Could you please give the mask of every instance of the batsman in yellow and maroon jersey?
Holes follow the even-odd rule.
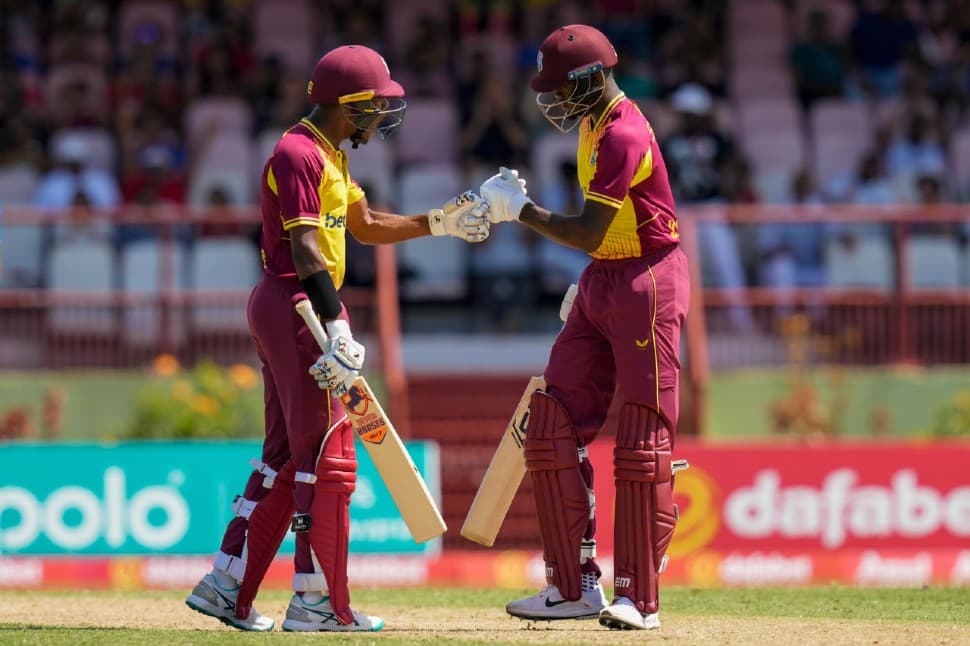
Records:
[[[509,614],[530,619],[595,618],[611,629],[646,629],[659,627],[658,579],[677,516],[673,503],[673,449],[678,417],[679,340],[689,303],[689,276],[686,258],[679,248],[678,223],[664,160],[649,122],[617,86],[611,71],[618,57],[605,35],[587,25],[570,25],[554,31],[539,48],[538,73],[531,82],[541,112],[562,132],[580,126],[576,166],[585,201],[580,215],[554,214],[532,203],[517,172],[505,168],[482,185],[482,195],[489,203],[492,223],[516,219],[554,240],[590,253],[592,260],[583,272],[570,311],[555,342],[544,375],[548,388],[533,394],[524,452],[533,483],[549,586],[536,595],[508,603]],[[614,452],[616,492],[614,529],[615,599],[606,602],[595,557],[595,507],[592,501],[593,473],[584,448],[597,437],[617,388],[623,398]]]
[[[469,191],[440,208],[412,216],[370,210],[365,195],[349,175],[347,157],[339,144],[348,139],[356,148],[376,134],[382,138],[402,121],[405,107],[403,88],[392,79],[383,57],[364,45],[337,47],[320,58],[306,92],[314,110],[282,136],[263,170],[261,192],[263,277],[252,293],[248,307],[249,325],[262,366],[265,410],[265,441],[243,493],[232,503],[236,516],[229,524],[211,571],[202,578],[185,602],[192,608],[242,630],[271,631],[276,623],[252,609],[254,596],[288,528],[296,533],[294,592],[282,628],[291,631],[374,631],[382,629],[384,621],[351,609],[347,577],[350,493],[354,490],[357,469],[352,430],[335,395],[343,394],[362,369],[366,349],[354,336],[339,294],[345,276],[346,231],[365,244],[389,244],[425,235],[449,235],[476,243],[488,236],[487,204]],[[307,298],[326,329],[329,346],[322,352],[294,305]]]

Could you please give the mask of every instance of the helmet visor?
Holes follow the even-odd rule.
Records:
[[[375,132],[379,138],[385,139],[390,132],[402,123],[406,108],[406,102],[404,98],[376,97],[370,99],[341,103],[341,108],[344,115],[358,130]]]
[[[563,132],[568,132],[574,129],[600,99],[605,89],[605,74],[601,65],[595,65],[585,69],[569,72],[570,81],[554,91],[538,93],[536,100],[538,107],[545,117],[558,129]]]

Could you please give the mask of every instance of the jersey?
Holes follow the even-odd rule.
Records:
[[[584,119],[581,125],[577,155],[578,178],[585,200],[598,201],[618,209],[599,247],[590,254],[596,259],[617,259],[638,257],[679,243],[678,222],[666,168],[652,127],[636,105],[621,93],[608,106],[598,120]]]
[[[347,207],[363,198],[365,194],[350,177],[346,153],[333,145],[309,120],[305,118],[282,135],[262,172],[261,204],[262,218],[261,251],[264,273],[280,277],[297,277],[291,251],[289,231],[300,224],[318,227],[318,245],[334,284],[338,289],[342,286],[346,267],[346,245],[345,236]]]

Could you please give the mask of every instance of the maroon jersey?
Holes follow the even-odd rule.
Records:
[[[339,289],[343,281],[346,264],[345,232],[347,207],[364,197],[364,193],[349,176],[346,154],[334,145],[306,118],[282,135],[263,170],[261,204],[262,220],[261,252],[265,274],[282,277],[296,277],[288,231],[299,225],[318,226],[318,244],[335,286]]]
[[[634,103],[621,94],[613,100],[598,120],[584,119],[581,125],[577,158],[578,177],[586,199],[605,203],[618,209],[601,244],[591,255],[598,259],[618,259],[642,256],[678,243],[679,235],[674,203],[666,168],[652,127]]]

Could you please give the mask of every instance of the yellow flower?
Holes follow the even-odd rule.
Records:
[[[172,354],[163,354],[156,357],[152,362],[151,369],[155,375],[163,377],[169,377],[173,376],[178,372],[180,368],[178,360]]]
[[[248,390],[256,387],[259,381],[257,373],[252,367],[244,364],[234,364],[228,370],[229,376],[231,380],[237,387]]]
[[[177,379],[172,385],[171,390],[173,398],[180,401],[185,401],[189,399],[193,391],[192,385],[186,380],[182,379]]]
[[[207,416],[212,416],[219,412],[221,406],[218,400],[208,395],[196,395],[192,400],[191,407],[194,412]]]

